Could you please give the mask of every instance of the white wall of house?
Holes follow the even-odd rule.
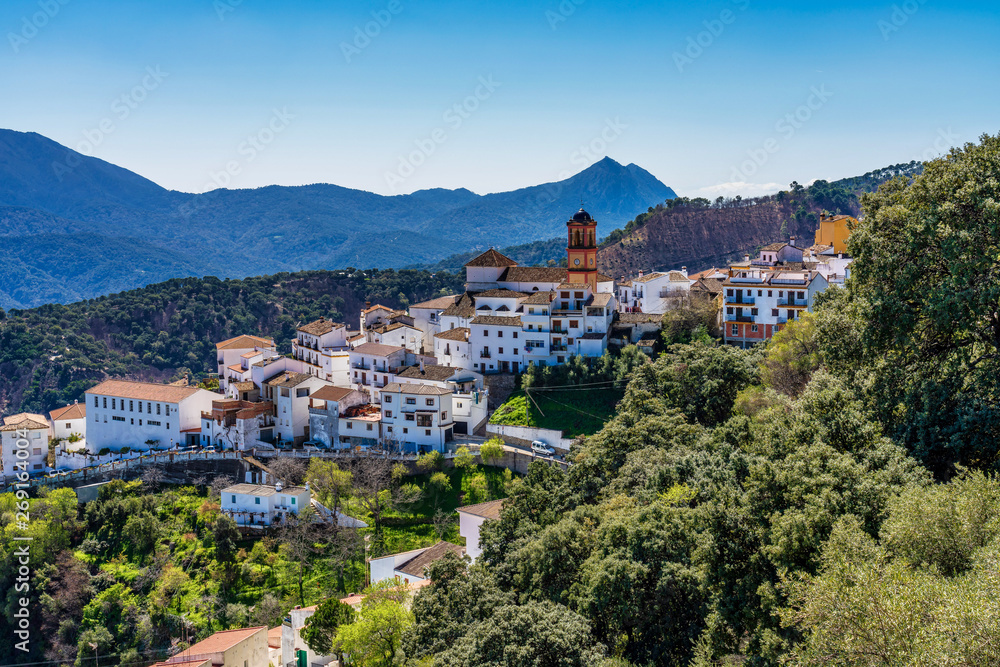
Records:
[[[51,420],[53,437],[57,439],[67,439],[74,433],[86,438],[86,418],[85,418],[67,420],[61,419],[57,421]]]
[[[384,438],[406,444],[415,445],[420,448],[444,451],[446,442],[452,438],[454,426],[453,394],[442,388],[439,393],[419,393],[418,386],[411,390],[401,384],[397,390],[382,390],[382,425]]]
[[[273,387],[273,393],[274,397],[276,434],[280,440],[289,441],[305,438],[309,424],[309,399],[312,393],[324,386],[329,386],[333,384],[317,377],[311,376],[293,387]]]
[[[466,541],[466,553],[474,563],[482,551],[479,546],[480,527],[487,520],[483,517],[465,513],[459,510],[459,526],[460,534]]]
[[[166,448],[175,445],[184,445],[186,440],[181,431],[201,428],[201,412],[211,412],[212,402],[220,396],[203,389],[198,389],[178,402],[150,401],[86,393],[87,407],[87,448],[93,454],[106,447],[116,452],[126,446],[144,449],[148,440],[159,441],[153,448]]]
[[[25,465],[23,470],[28,473],[36,473],[42,471],[47,466],[48,444],[48,428],[20,429],[12,430],[9,426],[0,431],[0,453],[2,453],[2,466],[4,478],[10,478],[22,470],[18,463],[23,461]]]
[[[256,524],[269,525],[285,514],[297,514],[310,504],[310,490],[300,487],[290,487],[284,488],[239,484],[223,490],[220,496],[222,512],[232,516],[238,525]],[[252,517],[242,513],[264,513],[263,517]]]

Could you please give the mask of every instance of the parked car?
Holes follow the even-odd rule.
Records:
[[[536,440],[531,443],[531,448],[534,453],[540,455],[551,456],[555,455],[555,450],[542,441]]]

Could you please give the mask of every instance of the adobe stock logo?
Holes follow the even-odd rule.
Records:
[[[340,48],[345,60],[349,64],[354,56],[359,55],[371,44],[373,40],[379,36],[385,28],[389,26],[394,16],[400,14],[404,8],[399,0],[390,0],[385,9],[370,12],[373,20],[366,22],[363,26],[359,25],[355,26],[353,40],[349,43],[345,41],[340,43]]]
[[[18,33],[8,32],[7,38],[15,54],[19,53],[21,48],[37,35],[60,11],[71,0],[40,0],[37,4],[40,10],[32,15],[22,17],[22,27]]]
[[[672,55],[673,61],[679,73],[683,73],[686,67],[692,64],[714,45],[717,40],[725,31],[726,27],[736,22],[739,14],[731,9],[727,8],[722,10],[716,18],[703,21],[704,29],[696,34],[687,38],[687,44],[683,52],[675,51]],[[732,4],[741,12],[745,11],[750,6],[750,0],[732,0]]]

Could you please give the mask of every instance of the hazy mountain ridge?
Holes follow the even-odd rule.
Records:
[[[0,130],[0,236],[7,248],[45,248],[44,257],[21,251],[0,282],[0,307],[31,307],[61,294],[60,300],[94,297],[106,292],[110,284],[119,290],[149,285],[144,266],[156,266],[155,280],[194,275],[236,277],[319,268],[362,267],[399,267],[417,263],[433,263],[449,255],[491,245],[526,243],[555,236],[583,198],[593,215],[619,226],[650,205],[674,196],[673,191],[636,165],[623,166],[608,157],[565,181],[481,196],[466,189],[426,189],[407,195],[385,196],[330,184],[213,191],[199,195],[170,191],[134,173],[98,159],[83,156],[40,135]],[[114,261],[96,261],[94,271],[68,275],[58,248],[43,237],[62,233],[67,247],[81,247],[96,235],[119,239],[109,247]]]

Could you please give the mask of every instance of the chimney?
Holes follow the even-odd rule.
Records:
[[[75,399],[74,401],[74,405],[78,404],[78,399]]]
[[[688,271],[686,266],[682,266],[681,269],[682,274],[686,277],[688,276]]]
[[[825,213],[821,212],[819,218],[821,222],[824,220],[825,220]]]
[[[641,269],[638,274],[638,277],[641,278],[643,277],[643,272]]]
[[[365,307],[366,309],[370,308],[371,304],[370,300],[365,302]]]
[[[749,262],[750,261],[750,257],[749,254],[745,254],[744,256],[744,260],[745,262]]]
[[[789,245],[793,246],[791,247],[796,247],[796,238],[795,236],[791,236]]]
[[[424,358],[420,356],[419,364],[420,372],[424,374]]]

